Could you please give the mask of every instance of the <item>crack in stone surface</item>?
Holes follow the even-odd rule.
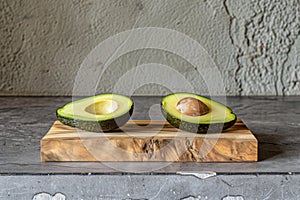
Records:
[[[228,195],[224,197],[220,200],[244,200],[244,197],[240,195]]]
[[[183,171],[185,172],[177,171],[176,174],[186,176],[193,176],[199,179],[206,179],[211,177],[216,176],[216,172],[205,171],[201,172],[189,172]]]

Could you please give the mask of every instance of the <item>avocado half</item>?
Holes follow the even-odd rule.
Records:
[[[126,96],[114,94],[102,94],[86,98],[75,101],[68,103],[56,111],[57,119],[62,123],[66,125],[89,131],[96,132],[103,132],[112,130],[117,128],[125,124],[130,118],[132,114],[134,105],[132,100]]]
[[[199,95],[188,93],[174,93],[176,94],[171,94],[164,97],[161,102],[162,110],[163,114],[168,122],[173,126],[177,128],[191,132],[198,133],[205,133],[210,132],[221,131],[227,129],[233,125],[236,121],[236,116],[229,107],[205,97]],[[208,111],[198,116],[194,116],[183,114],[178,108],[178,104],[182,99],[194,99],[202,104],[206,107]]]

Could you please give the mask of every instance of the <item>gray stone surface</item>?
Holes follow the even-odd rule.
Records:
[[[163,27],[181,32],[194,39],[206,50],[218,67],[224,79],[226,90],[229,95],[285,95],[300,94],[300,47],[299,0],[192,0],[188,1],[176,0],[160,0],[156,1],[136,0],[100,0],[77,1],[67,0],[54,2],[49,0],[17,0],[13,1],[1,0],[0,5],[0,94],[5,95],[71,95],[76,75],[82,61],[95,46],[111,36],[128,29],[143,27]],[[146,63],[159,63],[167,65],[178,71],[201,93],[208,93],[202,79],[197,72],[197,66],[193,66],[182,58],[169,52],[158,50],[144,49],[125,54],[111,64],[102,77],[97,89],[98,92],[111,92],[115,83],[123,74],[136,66]],[[160,95],[167,93],[168,89],[158,85],[147,85],[137,89],[136,94],[149,95],[149,94]],[[186,46],[184,50],[192,54],[193,50]],[[148,74],[151,78],[155,79],[154,74]]]
[[[129,162],[103,163],[92,162],[82,163],[72,163],[60,162],[40,163],[39,147],[39,141],[46,133],[55,119],[55,109],[70,101],[71,97],[0,97],[0,199],[8,200],[13,199],[23,200],[32,199],[39,200],[50,199],[54,200],[61,199],[179,199],[232,199],[236,200],[249,199],[300,199],[300,157],[299,153],[300,147],[300,126],[299,122],[300,110],[300,97],[292,96],[290,97],[227,97],[227,105],[231,106],[238,117],[242,118],[258,139],[259,143],[259,162],[255,163],[145,163],[138,162],[134,163]],[[158,104],[160,103],[160,97],[133,97],[135,104],[134,119],[162,119]]]
[[[121,176],[107,175],[92,175],[88,176],[82,175],[70,175],[30,176],[26,175],[24,176],[5,176],[0,178],[0,198],[7,200],[15,199],[22,200],[27,200],[31,199],[38,200],[62,200],[85,199],[83,200],[94,199],[104,200],[115,199],[126,199],[130,200],[135,199],[155,199],[178,200],[182,199],[191,200],[245,200],[250,199],[289,200],[298,200],[300,197],[299,183],[300,185],[300,175],[230,175],[219,175],[204,180],[196,178],[192,176],[168,175],[125,175]]]
[[[300,126],[299,121],[300,109],[299,105],[300,101],[300,97],[295,96],[293,97],[227,97],[227,103],[247,125],[253,131],[259,142],[259,158],[260,162],[256,163],[171,163],[162,168],[156,163],[114,163],[113,165],[109,163],[40,163],[40,147],[39,142],[49,129],[56,118],[55,113],[55,109],[72,100],[68,97],[0,97],[0,174],[47,174],[66,173],[70,174],[93,173],[105,173],[110,172],[119,174],[119,169],[124,169],[125,173],[129,171],[140,172],[143,168],[155,170],[162,173],[191,172],[205,172],[210,171],[218,173],[281,173],[285,174],[294,173],[300,173]],[[133,119],[163,119],[160,109],[160,97],[134,97],[135,107],[133,115]]]

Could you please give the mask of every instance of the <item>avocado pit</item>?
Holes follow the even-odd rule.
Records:
[[[208,113],[209,113],[209,108],[201,101],[195,98],[191,97],[186,97],[182,99],[177,103],[176,108],[178,111],[185,115],[192,116],[199,116],[204,115]]]

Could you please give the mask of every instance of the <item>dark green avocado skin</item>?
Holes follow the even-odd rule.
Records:
[[[131,109],[126,113],[123,115],[116,118],[103,121],[87,121],[75,119],[73,119],[58,115],[57,111],[56,113],[57,119],[62,123],[69,126],[88,131],[93,132],[105,132],[113,130],[118,128],[124,125],[130,118],[133,112],[134,105],[132,105]]]
[[[162,112],[167,121],[173,126],[182,130],[195,133],[218,133],[223,130],[225,130],[229,128],[234,125],[237,119],[236,116],[234,120],[225,123],[221,123],[203,124],[196,124],[183,121],[173,116],[167,112],[162,108]]]

